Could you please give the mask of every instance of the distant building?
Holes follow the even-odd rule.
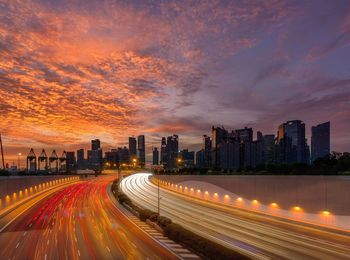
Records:
[[[216,127],[213,126],[212,129],[212,154],[211,158],[212,162],[212,167],[215,168],[219,168],[220,166],[220,155],[219,146],[222,141],[225,141],[228,134],[228,133],[224,128]]]
[[[235,170],[239,168],[240,166],[240,145],[238,141],[230,140],[232,141],[225,142],[221,142],[218,148],[219,149],[220,157],[219,155],[220,161],[220,168],[226,170]]]
[[[119,165],[118,150],[116,149],[112,149],[111,151],[105,152],[105,161],[108,167],[113,168],[117,168]]]
[[[145,136],[143,135],[139,135],[138,138],[138,153],[139,163],[141,167],[144,167],[145,165],[146,160],[145,159]]]
[[[289,121],[280,125],[278,129],[278,140],[280,156],[279,157],[279,163],[285,163],[289,164],[298,163],[307,163],[307,146],[305,136],[305,125],[303,121],[297,120]]]
[[[164,169],[173,169],[177,167],[177,160],[179,152],[179,140],[178,135],[173,134],[175,135],[170,136],[166,137],[168,138],[162,137],[161,146],[161,165],[162,163]]]
[[[98,139],[94,139],[96,140],[91,140],[91,150],[97,150],[101,148],[100,140]]]
[[[265,164],[274,164],[275,162],[275,135],[271,134],[269,134],[263,136],[263,156]]]
[[[312,135],[311,140],[311,160],[313,163],[316,159],[324,157],[330,154],[330,122],[326,122],[318,125],[311,128]]]
[[[129,137],[129,149],[130,157],[132,158],[136,158],[137,156],[137,142],[135,137]]]
[[[194,159],[195,155],[194,151],[190,151],[187,149],[182,149],[184,150],[180,151],[179,157],[180,157],[182,161],[181,165],[186,168],[190,168],[194,167]]]
[[[98,170],[102,169],[103,158],[102,149],[97,149],[99,150],[88,150],[87,157],[89,158],[87,158],[90,170],[91,169]]]
[[[244,129],[238,129],[234,131],[236,138],[240,140],[240,142],[252,142],[253,140],[253,130],[254,129],[245,127]]]
[[[158,165],[159,163],[159,152],[157,148],[155,147],[152,152],[153,158],[153,165]]]
[[[165,169],[166,168],[167,160],[167,147],[166,138],[164,137],[162,137],[161,144],[161,156],[160,161],[162,165],[163,165]]]
[[[129,150],[128,148],[124,146],[123,148],[120,147],[117,149],[118,153],[119,164],[122,165],[124,164],[129,165],[130,161],[130,155]]]
[[[88,164],[90,169],[94,169],[98,170],[102,169],[103,159],[103,153],[101,147],[100,140],[98,139],[96,139],[91,141],[91,150],[88,150],[87,156]]]
[[[178,135],[173,134],[175,135],[167,137],[167,144],[166,148],[167,152],[167,161],[166,165],[167,169],[172,169],[177,168],[177,161],[179,149],[179,140]]]
[[[212,142],[210,137],[206,135],[203,135],[202,148],[204,151],[204,163],[203,167],[206,168],[210,168],[211,166],[212,147]]]
[[[77,150],[77,169],[85,169],[85,160],[84,149],[81,149]]]
[[[77,165],[76,161],[75,152],[73,151],[69,152],[66,152],[66,169],[68,173],[70,173],[76,171]]]
[[[205,165],[205,151],[206,150],[202,149],[196,152],[196,159],[195,164],[197,168],[206,168]]]

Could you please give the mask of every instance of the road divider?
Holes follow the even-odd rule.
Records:
[[[130,210],[143,221],[148,223],[155,228],[163,233],[168,238],[186,246],[198,254],[210,259],[250,259],[247,256],[200,236],[178,224],[172,222],[172,220],[148,209],[141,208],[141,205],[137,205],[125,194],[119,189],[119,181],[117,180],[113,182],[111,188],[113,194],[120,203]]]

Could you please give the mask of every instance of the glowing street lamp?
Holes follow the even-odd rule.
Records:
[[[331,214],[328,210],[324,210],[322,213],[323,215],[328,216]]]

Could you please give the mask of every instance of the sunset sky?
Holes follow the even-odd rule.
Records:
[[[145,134],[148,146],[159,146],[161,136],[175,133],[180,135],[180,147],[198,150],[202,134],[210,134],[212,125],[223,125],[229,129],[248,126],[267,134],[276,133],[278,124],[288,120],[299,119],[305,122],[310,143],[310,126],[331,120],[331,150],[350,151],[350,0],[320,1],[277,1],[273,0],[255,1],[174,1],[44,0],[40,1],[0,0],[0,131],[2,135],[7,162],[14,161],[18,152],[27,154],[30,147],[35,147],[38,156],[40,148],[63,150],[75,150],[82,147],[88,148],[91,139],[100,138],[105,149],[126,144],[128,135]]]

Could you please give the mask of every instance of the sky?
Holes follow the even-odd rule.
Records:
[[[126,145],[128,136],[145,134],[149,152],[152,146],[159,146],[161,137],[175,133],[180,136],[180,147],[199,150],[202,134],[211,134],[211,125],[224,126],[229,130],[248,126],[267,134],[276,133],[278,125],[289,120],[299,119],[305,121],[307,138],[310,143],[310,126],[331,120],[331,149],[341,152],[350,151],[350,0],[281,1],[274,0],[228,1],[176,1],[48,0],[0,0],[0,128],[7,162],[16,161],[18,151],[26,155],[31,147],[35,147],[37,156],[44,147],[49,154],[53,148],[59,151],[88,148],[91,139],[100,138],[105,150],[118,146]]]

